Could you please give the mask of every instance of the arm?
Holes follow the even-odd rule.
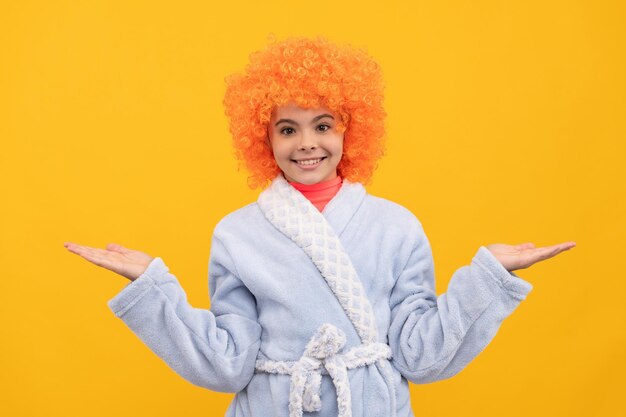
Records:
[[[211,248],[211,259],[209,265],[209,286],[211,301],[211,310],[193,308],[187,301],[185,293],[177,279],[159,257],[152,260],[145,272],[108,302],[110,309],[156,354],[181,376],[195,385],[219,392],[238,392],[248,384],[253,375],[256,358],[260,345],[261,328],[257,321],[256,304],[253,296],[236,275],[232,259],[220,240],[214,236]]]
[[[413,231],[415,237],[408,261],[397,279],[391,295],[391,320],[389,339],[393,355],[392,362],[405,378],[415,383],[427,383],[450,378],[459,372],[486,347],[495,335],[504,319],[510,315],[532,289],[532,285],[514,274],[509,273],[485,247],[481,246],[469,266],[464,266],[455,272],[448,286],[447,292],[437,297],[434,291],[434,268],[430,244],[418,221]]]

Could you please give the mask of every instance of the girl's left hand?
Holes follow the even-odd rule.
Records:
[[[555,256],[561,252],[568,250],[576,246],[576,242],[567,242],[556,245],[536,248],[533,243],[525,243],[515,246],[504,244],[492,244],[485,246],[509,272],[520,269],[527,268],[538,262],[548,259]]]

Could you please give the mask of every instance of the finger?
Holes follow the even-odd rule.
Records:
[[[535,246],[533,243],[529,242],[525,243],[524,243],[517,245],[518,250],[531,249],[535,248]]]
[[[74,244],[72,245],[68,245],[67,249],[73,253],[74,253],[81,256],[87,255],[91,255],[93,252],[94,248],[82,245]]]
[[[85,253],[91,253],[97,249],[91,247],[77,244],[71,244],[67,246],[67,249],[74,253],[81,255]]]
[[[84,250],[85,246],[70,242],[66,242],[64,245],[70,252],[77,253],[77,255],[80,251]]]
[[[559,253],[572,248],[575,246],[575,242],[566,242],[564,243],[558,244],[547,247],[547,249],[549,249],[553,256]]]
[[[67,241],[68,242],[64,242],[64,247],[68,249],[76,248],[77,247],[82,246],[78,244],[73,242]]]
[[[71,248],[70,250],[74,253],[97,265],[102,265],[102,255],[97,252],[95,248],[92,248],[88,246],[82,246],[78,245]]]
[[[75,245],[71,247],[70,251],[99,266],[107,267],[105,266],[110,264],[110,260],[107,256],[107,253],[104,249],[94,248],[82,245]]]
[[[131,252],[130,250],[118,244],[113,243],[109,243],[106,247],[106,249],[124,254],[127,254]]]
[[[551,258],[555,256],[566,249],[567,247],[560,244],[556,245],[545,247],[536,248],[532,255],[532,262],[534,263],[542,261]]]

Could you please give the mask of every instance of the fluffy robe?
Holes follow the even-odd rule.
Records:
[[[314,333],[325,323],[331,323],[345,334],[345,350],[362,344],[359,335],[337,299],[315,265],[303,250],[269,222],[256,201],[224,217],[216,226],[213,234],[209,267],[210,310],[194,308],[187,301],[184,290],[160,257],[154,259],[144,273],[108,302],[109,307],[152,350],[182,377],[194,384],[215,391],[237,393],[226,413],[227,417],[287,417],[289,413],[290,376],[255,370],[256,361],[299,361]],[[419,220],[401,205],[367,194],[362,184],[344,181],[343,186],[322,212],[350,258],[372,307],[379,333],[378,342],[389,344],[392,354],[390,361],[393,374],[390,379],[374,364],[348,370],[352,417],[413,416],[407,382],[426,383],[448,378],[460,372],[492,340],[500,326],[532,289],[530,283],[507,271],[485,246],[480,247],[469,265],[462,267],[455,272],[445,293],[437,296],[434,291],[434,267],[430,245]],[[337,392],[330,376],[323,374],[319,389],[322,407],[315,415],[321,417],[336,417],[338,413]]]

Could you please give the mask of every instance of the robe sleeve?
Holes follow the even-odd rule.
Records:
[[[412,228],[414,238],[406,266],[402,269],[392,290],[390,301],[391,321],[389,332],[389,342],[393,355],[392,362],[403,376],[413,383],[422,384],[450,378],[459,372],[485,348],[494,337],[504,319],[510,315],[532,289],[532,284],[507,271],[485,246],[480,247],[469,265],[461,267],[453,274],[446,292],[437,297],[435,293],[434,266],[430,244],[419,222],[416,218],[416,227]]]
[[[209,290],[211,301],[211,310],[195,308],[188,303],[186,294],[175,276],[170,271],[161,258],[154,258],[140,277],[130,283],[112,299],[108,301],[109,308],[158,356],[162,359],[178,374],[195,385],[219,392],[238,392],[246,386],[253,376],[256,358],[260,345],[261,327],[258,322],[255,298],[237,276],[232,258],[222,243],[213,235],[209,265]]]

